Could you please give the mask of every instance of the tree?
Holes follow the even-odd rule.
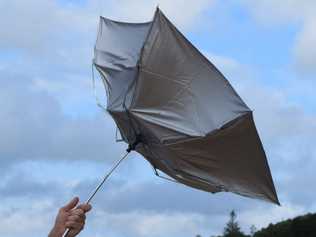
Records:
[[[306,214],[308,215],[299,216],[293,219],[289,219],[275,224],[269,224],[268,227],[264,228],[259,231],[256,232],[254,236],[257,237],[315,237],[316,235],[316,214]]]
[[[245,235],[241,231],[238,222],[236,220],[237,216],[234,210],[232,210],[230,214],[230,218],[224,229],[224,233],[223,237],[244,237]]]
[[[254,226],[256,225],[251,225],[250,228],[250,236],[252,236],[253,237],[255,234],[257,230],[258,229]]]

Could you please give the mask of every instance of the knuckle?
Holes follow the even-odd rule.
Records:
[[[77,209],[73,212],[78,215],[82,215],[84,213],[82,209]]]
[[[72,215],[68,217],[69,222],[70,221],[77,222],[80,218],[80,217],[76,215]]]
[[[68,228],[73,227],[74,223],[75,222],[69,221],[68,220],[65,224],[66,227]]]

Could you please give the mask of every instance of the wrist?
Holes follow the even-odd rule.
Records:
[[[57,228],[54,226],[50,232],[48,236],[49,237],[63,237],[63,235],[64,231],[59,228]]]

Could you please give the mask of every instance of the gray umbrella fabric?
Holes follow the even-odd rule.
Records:
[[[236,92],[222,73],[195,48],[166,17],[158,8],[152,21],[145,23],[133,23],[119,22],[101,17],[95,49],[93,64],[100,74],[105,86],[107,94],[107,110],[115,121],[125,143],[137,145],[134,149],[145,157],[152,165],[156,169],[166,174],[175,180],[188,186],[213,193],[226,191],[253,198],[261,199],[279,204],[277,196],[264,150],[256,129],[252,112]]]

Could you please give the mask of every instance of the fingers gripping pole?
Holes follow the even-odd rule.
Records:
[[[120,164],[127,156],[128,156],[129,152],[128,150],[125,155],[118,160],[115,164],[103,178],[99,184],[97,186],[86,201],[86,202],[84,203],[89,204],[98,191],[109,177],[112,173]],[[70,230],[71,229],[67,228],[63,235],[63,237],[68,237],[68,235]]]

